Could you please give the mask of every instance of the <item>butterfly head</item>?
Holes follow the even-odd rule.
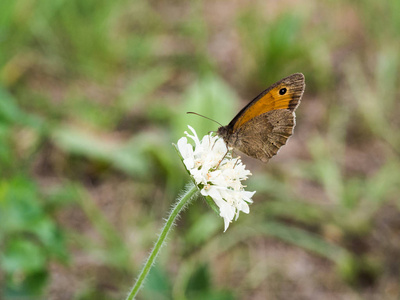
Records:
[[[227,127],[228,126],[222,126],[220,127],[219,127],[217,131],[217,135],[224,139],[226,142],[227,136],[228,138],[229,132],[228,134],[229,131]]]
[[[224,140],[228,147],[234,147],[235,143],[235,136],[237,135],[233,134],[233,132],[231,126],[227,125],[228,126],[223,126],[219,127],[217,131],[217,135],[221,137]]]

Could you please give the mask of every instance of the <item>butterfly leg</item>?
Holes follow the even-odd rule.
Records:
[[[240,159],[240,157],[239,155],[236,159],[235,163],[233,167],[233,170],[235,168],[237,164]]]
[[[221,159],[216,167],[217,170],[223,160],[229,152],[229,149],[227,149],[226,153],[224,155]]]

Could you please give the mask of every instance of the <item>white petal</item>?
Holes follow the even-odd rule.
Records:
[[[241,211],[247,214],[250,212],[249,207],[249,206],[245,201],[241,201],[237,207],[239,211]]]
[[[183,137],[179,139],[177,143],[178,149],[181,154],[183,158],[185,158],[187,157],[188,147],[189,146],[187,143],[187,138],[185,137]]]
[[[241,194],[242,194],[242,198],[248,202],[251,203],[253,203],[252,198],[251,200],[252,196],[257,192],[242,191]]]
[[[192,138],[192,139],[195,143],[197,149],[200,145],[200,141],[195,130],[190,126],[188,124],[188,128],[192,131],[193,135],[194,136],[187,134],[189,133],[185,132],[188,137]]]
[[[194,168],[194,161],[193,157],[189,157],[185,159],[184,158],[183,162],[185,165],[188,171],[189,170],[190,170]]]
[[[183,138],[179,139],[177,144],[179,152],[180,152],[183,159],[183,162],[188,170],[189,170],[194,167],[194,162],[193,149],[192,145],[191,145],[187,143],[187,138],[185,137],[181,137]]]
[[[190,170],[190,173],[194,179],[197,185],[201,183],[206,184],[207,182],[207,181],[204,174],[201,169],[194,168]]]

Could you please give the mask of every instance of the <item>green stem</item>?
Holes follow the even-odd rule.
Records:
[[[195,185],[191,184],[186,190],[184,194],[179,198],[171,211],[169,216],[154,247],[151,252],[145,264],[140,273],[138,278],[127,297],[126,300],[131,300],[135,297],[142,286],[160,250],[164,244],[167,236],[171,228],[174,223],[176,218],[183,209],[189,202],[189,201],[194,195],[197,191],[197,187]]]

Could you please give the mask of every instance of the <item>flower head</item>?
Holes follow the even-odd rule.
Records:
[[[184,165],[199,189],[201,194],[207,198],[212,199],[219,209],[220,216],[224,218],[225,232],[233,218],[237,219],[240,211],[245,213],[249,213],[249,203],[253,203],[251,199],[255,192],[245,191],[241,181],[246,180],[251,174],[249,170],[246,170],[240,158],[232,158],[232,153],[227,147],[223,139],[211,133],[203,137],[200,141],[195,131],[192,127],[188,126],[192,134],[185,132],[187,137],[182,137],[177,144],[177,148],[183,160]],[[193,141],[195,145],[189,144],[187,136]]]

